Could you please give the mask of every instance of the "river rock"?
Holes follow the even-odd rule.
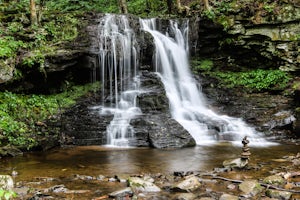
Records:
[[[222,196],[218,199],[221,200],[238,200],[239,198],[240,197],[228,194],[225,194],[221,195]]]
[[[248,159],[236,158],[234,159],[226,160],[223,162],[223,166],[226,168],[232,169],[236,168],[241,169],[247,166],[248,164]]]
[[[153,183],[149,181],[146,181],[140,178],[136,177],[132,177],[128,179],[129,186],[131,187],[132,191],[137,192],[135,193],[146,192],[160,192],[161,190],[160,188]]]
[[[292,193],[285,191],[281,191],[268,189],[266,192],[266,195],[271,198],[274,198],[284,200],[289,200],[292,194]]]
[[[180,193],[175,196],[175,200],[193,200],[197,198],[197,196],[195,194],[191,193]]]
[[[0,189],[9,190],[13,189],[14,185],[14,183],[13,178],[9,175],[0,175]]]
[[[258,182],[257,180],[246,180],[242,182],[239,186],[239,190],[240,190],[245,194],[250,196],[254,196],[261,192],[262,192],[263,188],[261,186]]]
[[[189,177],[181,182],[176,184],[173,187],[172,185],[172,190],[177,191],[181,191],[188,192],[193,191],[197,189],[201,186],[201,184],[196,176],[192,176],[190,177]]]
[[[120,198],[124,198],[130,196],[134,195],[133,194],[133,193],[130,187],[127,187],[127,188],[116,191],[109,194],[110,199],[111,198],[115,198],[119,199]]]
[[[263,181],[264,183],[269,184],[276,185],[280,185],[284,184],[285,181],[283,177],[279,175],[273,175],[266,177]]]

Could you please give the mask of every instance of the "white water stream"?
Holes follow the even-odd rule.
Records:
[[[139,77],[137,76],[138,64],[138,55],[136,41],[134,32],[130,27],[126,16],[120,15],[111,15],[107,14],[101,21],[99,25],[99,59],[102,88],[102,100],[103,104],[100,108],[100,114],[105,115],[110,114],[114,114],[114,117],[107,129],[107,144],[113,146],[120,146],[124,147],[129,146],[129,140],[134,137],[134,131],[131,125],[129,124],[131,119],[137,115],[141,114],[141,110],[136,105],[136,97],[141,92],[139,88]]]
[[[154,38],[156,50],[155,61],[156,69],[163,83],[169,100],[172,117],[182,125],[193,137],[198,145],[204,145],[213,143],[217,141],[227,140],[237,144],[241,144],[241,141],[244,136],[248,136],[251,142],[251,145],[267,145],[267,143],[262,137],[262,136],[253,129],[245,124],[242,119],[230,117],[225,115],[218,115],[207,107],[204,97],[197,87],[197,84],[191,73],[188,58],[188,27],[186,24],[181,31],[175,21],[170,21],[170,32],[173,34],[163,34],[156,30],[156,19],[145,19],[140,21],[144,30],[150,33]],[[173,38],[168,35],[174,35]]]

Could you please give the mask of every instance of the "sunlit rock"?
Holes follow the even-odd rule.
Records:
[[[181,191],[188,192],[193,191],[197,189],[201,186],[201,184],[198,179],[197,177],[193,176],[190,177],[177,184],[175,184],[172,188],[172,190],[177,191]]]
[[[0,189],[9,190],[10,190],[14,187],[14,183],[13,178],[9,175],[0,175]]]
[[[263,189],[260,184],[259,184],[257,180],[245,180],[247,181],[243,181],[239,186],[239,190],[243,192],[243,193],[247,195],[254,196],[261,192],[262,192]]]
[[[153,183],[149,181],[146,181],[140,178],[136,177],[132,177],[128,179],[129,185],[131,188],[135,193],[144,192],[160,192],[161,190],[160,188]]]

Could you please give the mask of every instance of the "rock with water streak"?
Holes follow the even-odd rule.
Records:
[[[0,175],[0,189],[9,190],[10,190],[14,187],[14,183],[13,178],[9,175]]]
[[[279,199],[284,200],[289,200],[291,197],[292,193],[285,191],[281,191],[268,189],[266,192],[266,195],[271,198]]]
[[[197,189],[201,186],[201,184],[198,179],[197,177],[193,176],[191,176],[179,183],[174,185],[172,188],[172,190],[177,191],[181,191],[188,192],[193,191]]]
[[[257,180],[247,180],[243,182],[239,185],[239,190],[240,190],[245,194],[250,196],[254,196],[261,192],[262,192],[263,188],[261,186],[258,182]]]
[[[160,188],[153,183],[149,181],[147,181],[137,177],[132,177],[128,179],[129,185],[133,191],[137,193],[144,192],[148,193],[149,192],[160,192],[161,190]]]

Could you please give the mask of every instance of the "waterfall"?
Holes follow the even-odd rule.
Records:
[[[137,76],[138,64],[138,49],[134,31],[130,27],[126,16],[120,15],[111,15],[109,14],[101,19],[98,29],[99,51],[99,60],[102,88],[102,106],[100,106],[100,115],[108,115],[113,114],[114,116],[107,129],[107,144],[114,146],[129,146],[130,139],[134,138],[134,130],[130,124],[130,120],[141,113],[141,111],[136,105],[136,96],[140,93],[139,86],[139,77]]]
[[[180,30],[177,23],[174,21],[170,21],[169,32],[164,34],[156,30],[156,23],[155,19],[141,19],[142,28],[153,36],[156,49],[154,64],[158,74],[160,77],[164,85],[166,93],[170,103],[170,109],[172,117],[182,125],[193,137],[198,145],[203,145],[218,141],[224,140],[239,144],[244,136],[248,136],[250,139],[252,144],[259,145],[266,145],[265,140],[261,138],[262,136],[253,129],[245,124],[242,119],[230,117],[225,115],[218,115],[207,107],[205,98],[199,90],[196,82],[191,73],[188,58],[188,28],[187,24]]]

